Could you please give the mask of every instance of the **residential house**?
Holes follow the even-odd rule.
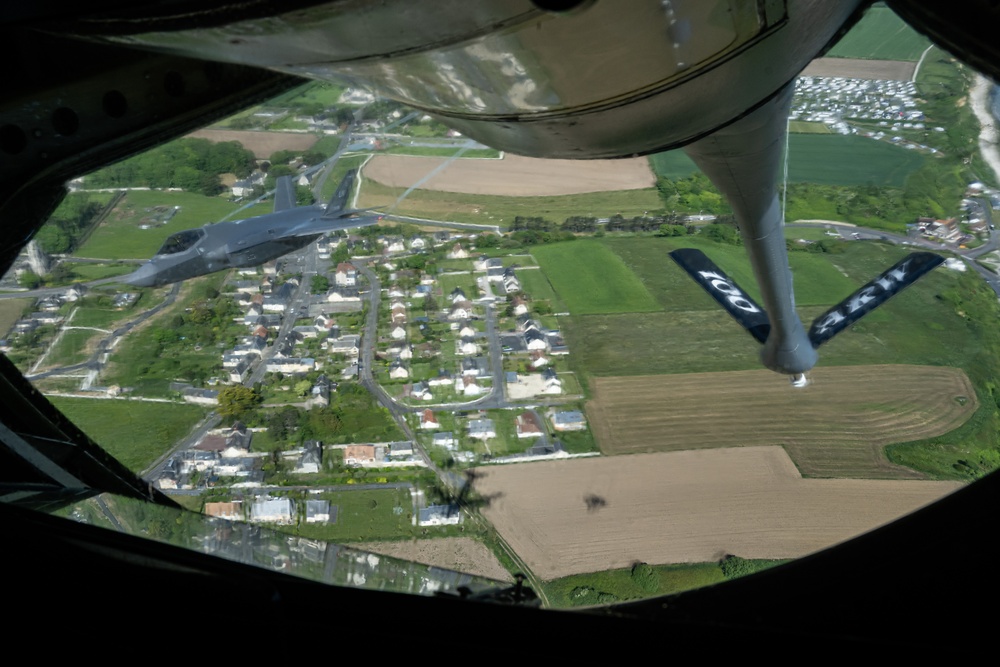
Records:
[[[389,377],[392,379],[404,379],[409,377],[409,372],[408,370],[401,360],[397,359],[390,363],[389,370]]]
[[[470,420],[467,424],[468,434],[470,438],[479,439],[488,439],[497,437],[494,423],[492,419],[484,418],[480,419]]]
[[[251,505],[250,521],[257,522],[263,522],[287,524],[292,523],[294,519],[294,505],[288,497],[274,498],[265,497],[256,501]]]
[[[426,409],[421,413],[420,422],[420,428],[429,430],[440,428],[440,424],[436,419],[432,410]]]
[[[582,412],[578,411],[556,411],[551,414],[551,420],[553,425],[553,429],[557,431],[576,431],[586,429],[586,419]]]
[[[418,526],[452,525],[461,523],[461,512],[458,504],[450,504],[448,505],[432,505],[419,510],[418,515]]]
[[[530,411],[526,411],[516,416],[516,432],[518,438],[525,438],[540,437],[544,435],[544,431],[541,423],[535,412]]]
[[[457,442],[452,432],[441,432],[433,434],[432,441],[432,445],[444,447],[445,449],[452,450],[457,446]]]
[[[331,507],[330,501],[319,499],[307,499],[305,509],[305,519],[307,523],[326,523],[330,521],[331,515],[330,511]]]
[[[360,465],[366,463],[373,463],[376,459],[376,450],[375,445],[367,444],[361,445],[349,445],[343,451],[344,465]]]

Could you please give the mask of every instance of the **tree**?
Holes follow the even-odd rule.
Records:
[[[329,282],[328,278],[322,275],[316,275],[312,277],[311,284],[311,288],[312,294],[325,294],[330,288]]]
[[[245,416],[261,403],[262,398],[255,390],[239,385],[233,385],[220,390],[218,397],[218,412],[221,416],[239,419]]]

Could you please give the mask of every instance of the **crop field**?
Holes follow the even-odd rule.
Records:
[[[560,223],[570,216],[583,216],[606,217],[619,213],[626,217],[641,215],[647,211],[658,210],[662,206],[656,189],[595,192],[572,195],[538,196],[498,196],[416,189],[399,202],[407,188],[393,188],[365,179],[358,202],[360,208],[384,207],[386,212],[430,219],[494,225],[509,227],[516,216],[541,217]]]
[[[979,407],[975,391],[964,372],[955,368],[923,366],[863,366],[817,367],[810,374],[810,386],[800,389],[792,388],[786,379],[765,370],[677,375],[594,378],[591,382],[593,400],[586,405],[591,425],[604,453],[613,454],[764,445],[783,445],[803,475],[814,477],[889,478],[920,478],[917,473],[889,463],[882,451],[885,445],[934,437],[949,432],[964,423]]]
[[[481,195],[527,196],[565,195],[597,192],[646,189],[655,186],[655,178],[645,157],[616,160],[572,160],[531,158],[508,154],[501,160],[473,160],[387,155],[376,156],[365,166],[365,177],[387,186],[397,188],[408,188],[421,181],[420,187],[424,189]]]
[[[781,447],[748,447],[735,449],[699,450],[496,466],[477,469],[476,492],[492,500],[481,511],[530,569],[543,580],[628,566],[638,561],[653,564],[711,562],[726,554],[768,559],[801,557],[898,518],[959,488],[959,483],[904,480],[803,479]]]
[[[665,255],[677,244],[698,246],[753,296],[758,295],[742,248],[702,242],[694,236],[675,239],[633,238],[603,240],[627,265],[664,309],[659,312],[577,315],[560,320],[572,354],[573,367],[591,377],[759,369],[758,344]],[[983,342],[975,327],[938,296],[958,286],[957,273],[939,268],[828,343],[820,351],[820,365],[899,364],[953,366],[969,370],[983,350]],[[903,256],[903,249],[877,243],[848,243],[843,254],[791,253],[799,311],[804,322],[809,322]]]
[[[240,206],[219,197],[208,197],[194,193],[157,191],[131,191],[93,232],[85,244],[74,254],[80,257],[110,259],[148,259],[157,251],[168,236],[176,232],[216,222],[237,210]],[[167,224],[146,229],[139,228],[154,207],[170,208],[180,205],[180,209]],[[271,203],[266,202],[247,211],[243,217],[271,212]]]
[[[253,153],[259,159],[267,159],[274,153],[280,150],[307,151],[317,142],[319,135],[310,133],[276,132],[217,129],[203,129],[194,132],[187,136],[206,139],[213,142],[237,141]]]
[[[141,472],[188,432],[205,414],[207,410],[193,405],[106,399],[50,397],[52,403],[105,450],[134,472]]]
[[[814,59],[799,76],[840,77],[862,79],[908,81],[912,79],[916,66],[916,61],[888,60],[879,60],[856,58],[825,57]]]
[[[601,242],[623,261],[628,268],[638,276],[647,289],[665,310],[718,309],[717,305],[669,256],[669,252],[679,248],[699,248],[754,298],[759,300],[759,293],[744,249],[739,246],[724,245],[693,236],[663,239],[644,237],[622,238],[605,238]],[[821,305],[833,305],[849,294],[860,285],[844,275],[830,259],[819,254],[800,252],[793,252],[789,258],[795,280],[796,303],[802,306]],[[596,271],[601,274],[604,269],[597,265]]]
[[[598,241],[588,239],[535,247],[532,253],[562,301],[573,314],[643,312],[659,310],[659,305],[639,279],[616,255]]]
[[[468,537],[445,537],[434,539],[426,539],[386,542],[374,542],[355,545],[360,549],[371,552],[405,560],[503,581],[513,581],[513,577],[501,565],[494,554],[482,543]]]
[[[868,9],[865,15],[826,55],[830,57],[917,61],[929,44],[929,40],[912,29],[890,9],[884,6],[875,6]]]
[[[789,135],[789,181],[796,183],[811,183],[848,186],[869,184],[902,186],[908,176],[922,165],[926,157],[914,151],[859,136],[847,136],[809,132],[799,129]],[[651,163],[657,175],[673,179],[685,178],[698,169],[682,150],[652,155]]]
[[[919,153],[889,144],[858,136],[823,135],[819,134],[792,134],[789,138],[789,181],[834,185],[863,185],[867,184],[903,186],[907,176],[918,169],[927,158]]]

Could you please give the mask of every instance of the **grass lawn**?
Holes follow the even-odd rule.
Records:
[[[337,523],[323,525],[303,523],[295,527],[282,529],[306,537],[337,542],[356,542],[379,539],[395,539],[417,535],[419,531],[412,523],[413,503],[409,491],[405,489],[378,489],[374,490],[355,490],[323,494],[309,497],[329,500],[337,509]]]
[[[216,222],[240,207],[221,197],[209,197],[187,192],[147,191],[129,191],[129,193],[91,235],[87,241],[74,255],[81,257],[120,259],[143,259],[151,257],[159,248],[167,237],[176,232]],[[180,207],[178,213],[166,224],[155,228],[139,229],[148,210],[155,206]],[[243,218],[271,212],[271,204],[265,203],[245,212]]]
[[[568,242],[534,247],[532,253],[547,276],[555,291],[574,315],[609,313],[644,312],[660,310],[660,306],[635,273],[605,245],[593,239],[582,239]]]
[[[884,6],[875,6],[868,9],[865,15],[826,55],[830,57],[914,61],[918,60],[921,54],[930,44],[929,40],[911,28],[889,8]]]
[[[133,471],[140,472],[171,447],[175,442],[188,434],[191,429],[206,413],[204,408],[188,405],[119,400],[51,397],[51,402],[109,453]]]
[[[726,578],[717,563],[696,563],[693,564],[652,566],[656,574],[645,588],[632,577],[630,568],[565,577],[544,583],[544,591],[552,608],[562,608],[594,605],[670,594],[723,582]]]
[[[33,299],[27,298],[22,299],[4,299],[0,300],[0,336],[5,336],[10,330],[16,321],[20,318],[26,307],[33,303]]]
[[[60,367],[84,362],[89,356],[86,346],[89,341],[105,335],[100,332],[89,329],[70,329],[63,332],[58,342],[51,347],[45,365],[49,367]]]

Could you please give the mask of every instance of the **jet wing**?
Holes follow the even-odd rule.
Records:
[[[274,198],[274,212],[282,211],[296,207],[296,199],[294,185],[291,176],[282,176],[276,180],[276,188]]]
[[[361,215],[356,217],[340,217],[334,218],[318,217],[297,225],[288,231],[284,236],[313,236],[336,231],[368,226],[379,223],[383,216],[379,215]]]

